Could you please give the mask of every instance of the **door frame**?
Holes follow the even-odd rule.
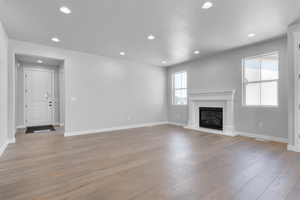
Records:
[[[289,73],[289,77],[292,81],[290,83],[290,87],[288,91],[289,98],[288,99],[289,103],[288,112],[288,125],[289,129],[288,131],[289,139],[288,150],[298,152],[300,152],[300,109],[300,96],[299,98],[300,92],[300,80],[299,82],[300,74],[300,68],[298,65],[299,60],[296,59],[296,57],[299,53],[300,50],[295,48],[295,44],[300,42],[298,38],[298,41],[296,35],[300,33],[300,23],[288,26],[288,41],[287,52]]]
[[[23,100],[23,118],[25,127],[29,126],[33,126],[33,125],[28,123],[27,121],[26,112],[27,112],[26,109],[27,100],[26,93],[26,72],[31,71],[44,71],[51,72],[51,76],[52,82],[51,87],[51,91],[54,97],[53,99],[56,99],[54,88],[55,87],[54,83],[55,79],[54,77],[55,73],[55,70],[44,68],[46,69],[37,68],[39,67],[38,65],[36,69],[35,67],[23,67]],[[54,124],[55,122],[54,118],[55,110],[52,109],[51,116],[51,123]]]

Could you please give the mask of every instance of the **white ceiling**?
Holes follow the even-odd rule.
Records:
[[[167,60],[167,65],[171,65],[197,58],[212,53],[241,46],[279,36],[285,34],[288,25],[300,19],[300,0],[211,0],[214,4],[213,8],[206,10],[201,9],[202,5],[206,0],[0,0],[0,19],[4,24],[10,38],[38,43],[112,57],[121,57],[118,52],[123,51],[127,54],[123,58],[160,66],[163,60]],[[59,7],[64,5],[72,9],[72,15],[65,15],[59,12]],[[61,39],[60,43],[52,43],[50,38],[56,36]],[[156,35],[156,40],[147,40],[147,36],[151,34]],[[247,38],[248,33],[255,33],[257,37]],[[200,55],[194,55],[193,50],[201,50]]]

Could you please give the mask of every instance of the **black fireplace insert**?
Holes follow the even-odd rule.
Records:
[[[211,107],[200,107],[199,110],[199,126],[205,128],[209,128],[219,130],[223,130],[223,108]]]

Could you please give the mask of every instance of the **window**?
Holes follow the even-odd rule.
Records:
[[[177,72],[172,75],[172,101],[173,105],[187,105],[187,74],[184,70],[183,72]]]
[[[243,59],[243,104],[247,106],[278,106],[278,89],[279,69],[278,71],[279,63],[279,55],[278,52],[272,53]]]

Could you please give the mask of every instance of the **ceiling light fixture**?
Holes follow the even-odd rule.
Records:
[[[123,56],[125,55],[125,52],[120,52],[120,55]]]
[[[166,64],[168,62],[166,61],[162,61],[162,64]]]
[[[195,54],[200,54],[200,51],[199,50],[195,50],[194,53]]]
[[[54,42],[58,43],[59,41],[60,43],[60,39],[56,37],[53,37],[51,40]]]
[[[248,37],[255,37],[257,35],[255,33],[252,33],[248,34]]]
[[[154,40],[155,38],[155,36],[154,35],[150,35],[146,38],[149,40]]]
[[[208,1],[206,2],[202,5],[202,9],[208,9],[212,7],[213,5],[213,3]]]
[[[37,63],[41,63],[40,64],[44,62],[41,60],[37,60]]]
[[[63,6],[61,8],[60,6],[60,11],[65,14],[71,14],[72,13],[71,9],[67,8],[69,7]]]

